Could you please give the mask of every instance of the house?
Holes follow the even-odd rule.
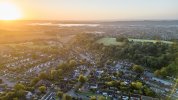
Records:
[[[26,97],[27,100],[31,100],[33,95],[31,92],[27,92]]]
[[[173,83],[166,80],[161,79],[154,77],[152,79],[165,85],[172,86],[173,84]]]
[[[99,76],[105,71],[98,71],[100,70],[96,71],[96,75]]]
[[[90,89],[97,89],[98,88],[98,84],[90,84],[89,88],[90,86]]]
[[[129,96],[122,96],[122,98],[121,96],[122,100],[129,100]]]
[[[141,99],[144,100],[160,100],[158,98],[154,98],[146,96],[141,96]]]
[[[108,93],[107,92],[103,92],[102,95],[107,96],[108,96]]]

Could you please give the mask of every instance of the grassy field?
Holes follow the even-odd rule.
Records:
[[[122,46],[123,44],[123,42],[118,42],[117,43],[116,38],[102,38],[98,40],[97,39],[97,43],[101,43],[99,44],[103,43],[105,46],[114,45],[118,45]],[[174,43],[170,41],[166,41],[160,40],[161,41],[157,40],[153,40],[139,39],[134,39],[130,38],[127,40],[135,42],[152,42],[153,43],[160,42],[168,44],[172,44]]]
[[[174,42],[169,41],[157,40],[152,40],[140,39],[134,39],[130,38],[127,40],[137,42],[152,42],[153,43],[160,42],[168,44],[172,44]]]
[[[119,46],[123,45],[123,42],[118,42],[117,43],[116,38],[102,38],[98,40],[97,39],[97,43],[101,43],[99,44],[103,43],[105,46],[114,45],[121,45]]]

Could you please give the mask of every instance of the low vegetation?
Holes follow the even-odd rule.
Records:
[[[97,43],[98,43],[102,44],[106,46],[115,45],[122,46],[123,44],[123,42],[120,42],[116,41],[116,38],[102,38],[98,40],[97,39]]]

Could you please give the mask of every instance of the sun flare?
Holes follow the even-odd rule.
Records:
[[[1,3],[0,1],[0,20],[16,20],[21,18],[22,16],[20,10],[14,5],[10,3],[4,2]]]

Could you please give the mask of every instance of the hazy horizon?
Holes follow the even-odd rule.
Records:
[[[21,18],[18,19],[23,20],[64,20],[91,21],[122,21],[130,21],[149,20],[178,20],[178,1],[176,0],[146,0],[133,0],[135,1],[127,0],[49,0],[38,0],[34,2],[35,1],[23,0],[0,0],[0,5],[3,1],[9,4],[15,5],[18,10],[21,14]]]

